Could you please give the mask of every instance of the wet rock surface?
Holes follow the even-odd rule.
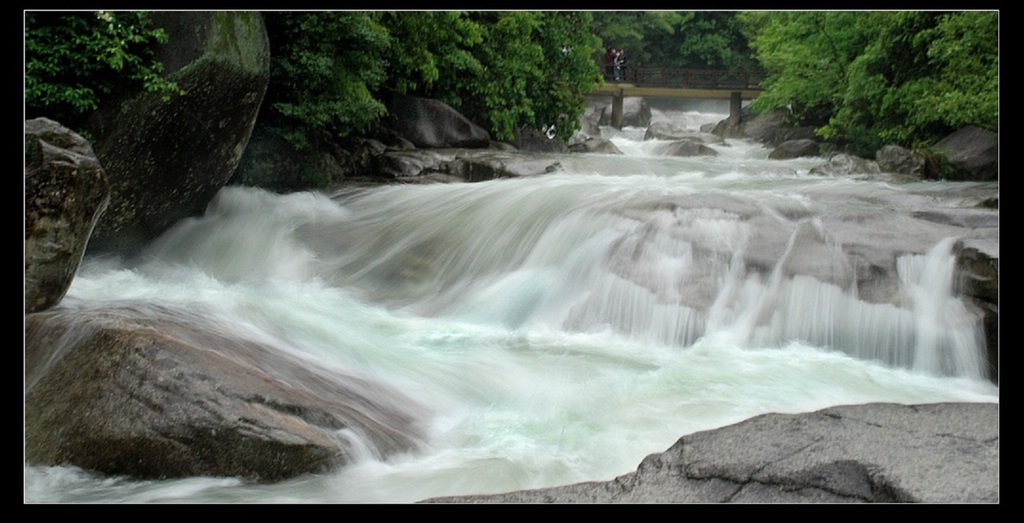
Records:
[[[907,503],[999,503],[998,404],[949,403],[920,405],[874,404],[841,406],[803,414],[767,414],[725,427],[684,436],[663,453],[650,455],[632,472],[608,481],[587,482],[558,487],[485,495],[443,497],[425,500],[430,503]]]

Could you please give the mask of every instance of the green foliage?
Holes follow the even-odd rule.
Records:
[[[679,24],[678,13],[670,12],[669,16],[648,16],[642,12],[614,11],[600,11],[592,13],[593,20],[591,31],[601,39],[603,47],[596,59],[603,62],[603,56],[607,48],[628,49],[632,63],[651,63],[650,51],[644,43],[648,34],[662,33],[670,35],[674,35]]]
[[[579,119],[586,109],[583,95],[592,91],[602,80],[602,71],[592,57],[602,49],[600,40],[589,32],[593,16],[588,12],[541,12],[540,17],[539,34],[534,36],[540,38],[543,55],[541,65],[543,81],[530,85],[529,94],[535,101],[537,118],[533,126],[552,126],[556,136],[567,140],[579,127]]]
[[[385,79],[386,56],[390,45],[390,37],[378,20],[379,13],[345,11],[341,12],[265,12],[265,20],[271,47],[271,77],[261,114],[268,126],[273,127],[299,150],[318,148],[334,139],[365,130],[387,111],[373,93]]]
[[[738,12],[724,11],[632,11],[618,12],[594,12],[592,30],[604,43],[605,47],[626,48],[629,52],[632,62],[644,66],[707,69],[748,69],[757,67],[757,62],[753,58],[744,30],[747,26],[741,23]]]
[[[680,58],[682,67],[706,69],[755,69],[760,68],[753,58],[748,41],[742,30],[742,26],[735,12],[724,12],[702,11],[694,14],[694,18],[681,28],[681,39],[677,53]]]
[[[517,128],[554,125],[558,135],[567,139],[578,126],[578,118],[584,109],[583,95],[598,84],[601,75],[592,57],[599,43],[587,30],[592,20],[587,12],[475,12],[443,11],[347,12],[277,12],[265,13],[272,53],[271,82],[260,118],[299,149],[319,148],[331,140],[367,130],[387,112],[382,100],[395,93],[440,99],[491,131],[496,139],[512,139]]]
[[[742,13],[741,18],[760,62],[769,73],[762,86],[767,90],[751,104],[758,111],[787,108],[794,123],[817,126],[819,134],[862,155],[872,155],[881,146],[890,143],[911,147],[931,143],[967,124],[998,130],[998,13],[979,11],[954,12],[882,11],[878,12],[805,12],[785,13],[763,12]]]
[[[929,61],[937,72],[915,105],[919,126],[936,120],[950,127],[958,128],[966,125],[976,125],[994,131],[998,130],[998,82],[999,78],[998,11],[953,13],[942,16],[934,30],[926,35],[931,41],[927,51]]]
[[[758,28],[750,43],[767,75],[761,85],[766,91],[750,104],[753,110],[763,111],[785,107],[794,123],[819,126],[825,124],[836,109],[838,97],[844,86],[846,69],[863,45],[860,33],[854,27],[858,13],[850,12],[743,12],[742,21]]]
[[[599,41],[587,31],[591,21],[589,14],[584,12],[508,12],[499,14],[488,27],[491,45],[480,50],[490,66],[485,72],[479,91],[491,116],[491,128],[498,139],[511,139],[517,127],[539,128],[553,126],[557,136],[567,140],[579,126],[578,118],[585,109],[583,95],[595,88],[601,80],[601,71],[592,57],[599,51]]]
[[[600,72],[592,57],[598,48],[598,40],[587,31],[592,19],[588,12],[399,12],[386,14],[383,21],[394,41],[396,52],[389,68],[389,79],[385,87],[394,92],[434,98],[453,106],[468,118],[489,129],[497,140],[511,140],[517,128],[554,126],[557,135],[567,139],[578,127],[578,118],[585,108],[583,96],[599,84]]]
[[[98,108],[105,98],[121,86],[140,88],[148,92],[161,93],[165,100],[176,94],[184,94],[177,84],[161,77],[163,66],[153,58],[155,46],[166,42],[167,37],[164,29],[153,27],[147,13],[135,11],[125,12],[98,11],[94,12],[25,12],[25,97],[26,117],[46,116],[73,127],[85,114]]]
[[[470,115],[489,114],[491,129],[498,140],[512,140],[517,125],[536,125],[537,117],[534,106],[537,101],[529,97],[528,86],[545,80],[540,65],[545,58],[541,45],[533,40],[532,35],[538,31],[538,19],[534,12],[503,12],[477,15],[485,30],[485,40],[488,44],[477,49],[482,62],[488,65],[473,84],[465,86],[473,97],[466,100],[476,100]]]
[[[469,19],[465,13],[456,11],[438,11],[406,12],[385,12],[381,23],[386,27],[392,42],[392,50],[387,72],[390,90],[401,94],[451,92],[449,87],[455,79],[477,77],[484,69],[472,50],[483,42],[483,28],[477,23]],[[456,95],[444,101],[456,106],[461,105],[461,99]]]

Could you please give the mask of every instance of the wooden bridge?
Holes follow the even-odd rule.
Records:
[[[736,70],[705,70],[693,69],[628,67],[623,68],[621,80],[616,80],[613,74],[606,72],[604,85],[600,86],[590,94],[608,94],[612,96],[612,126],[621,129],[622,115],[622,99],[627,96],[685,98],[730,99],[730,124],[734,125],[739,123],[742,100],[749,100],[758,96],[762,90],[759,84],[764,78],[764,74],[756,71]]]

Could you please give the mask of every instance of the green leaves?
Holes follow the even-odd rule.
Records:
[[[389,92],[434,98],[448,103],[491,132],[496,139],[512,139],[519,127],[556,125],[557,133],[564,138],[571,136],[584,109],[583,94],[595,88],[601,76],[593,57],[599,42],[589,33],[590,13],[512,11],[508,12],[405,11],[397,12],[277,12],[265,14],[272,48],[271,82],[264,104],[269,104],[273,127],[304,131],[286,133],[293,145],[310,148],[365,129],[384,115],[383,100]]]
[[[389,64],[389,78],[384,87],[395,92],[439,99],[458,109],[467,117],[488,129],[496,140],[511,140],[517,128],[555,125],[558,136],[568,138],[575,130],[584,107],[583,96],[600,82],[600,72],[592,58],[600,43],[588,30],[592,20],[589,12],[486,11],[482,12],[401,12],[385,14],[382,22],[392,36],[395,51]]]
[[[751,104],[756,111],[788,108],[797,123],[816,126],[823,137],[851,146],[858,154],[869,155],[887,142],[911,147],[931,143],[967,124],[998,129],[998,12],[881,12],[842,12],[744,13],[742,17],[758,58],[768,72],[764,93]]]
[[[339,138],[367,129],[385,113],[385,106],[372,95],[386,78],[385,72],[391,40],[385,28],[378,21],[379,12],[271,12],[264,15],[271,46],[271,78],[263,106],[269,109],[260,115],[269,126],[284,129],[281,134],[297,149],[312,149]]]
[[[153,58],[155,46],[167,41],[166,33],[161,28],[153,28],[146,12],[25,12],[25,100],[27,115],[47,116],[71,126],[86,113],[98,108],[104,96],[111,93],[115,85],[122,82],[137,85],[150,92],[161,92],[167,98],[182,91],[176,84],[162,77],[163,66]]]

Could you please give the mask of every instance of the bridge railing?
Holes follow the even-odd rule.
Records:
[[[760,82],[764,80],[765,74],[759,71],[743,70],[714,70],[674,68],[632,67],[626,66],[622,82],[630,83],[640,87],[654,87],[704,89],[738,89],[743,90],[760,89]],[[606,78],[606,82],[615,83],[614,78]]]

